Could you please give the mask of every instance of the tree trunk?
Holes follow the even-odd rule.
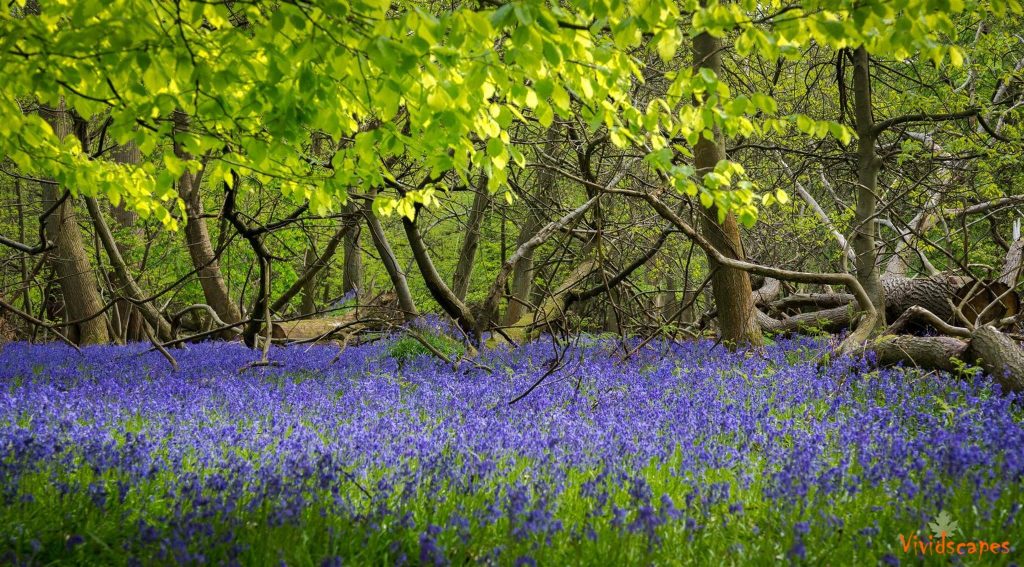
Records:
[[[27,313],[31,313],[32,309],[30,284],[30,278],[27,260],[27,255],[21,255],[19,262],[20,273],[22,282],[22,309]],[[14,186],[16,194],[17,217],[19,236],[19,241],[24,243],[26,234],[25,225],[25,201],[23,197],[20,180],[16,178],[14,181]]]
[[[315,311],[315,297],[317,277],[308,277],[302,284],[300,311],[300,315],[307,316],[312,315]],[[316,261],[317,257],[315,246],[315,242],[311,242],[306,250],[303,261],[303,272],[308,273]]]
[[[534,271],[533,260],[534,252],[531,248],[527,253],[522,255],[514,264],[504,319],[506,325],[512,325],[518,322],[529,309],[533,287]],[[545,214],[537,202],[551,198],[554,190],[555,178],[554,170],[542,167],[538,172],[533,198],[535,202],[527,207],[527,217],[517,237],[516,246],[517,250],[545,226]],[[542,162],[546,156],[555,155],[561,130],[560,123],[556,122],[548,129],[542,156],[538,157]]]
[[[221,320],[228,324],[240,321],[242,317],[237,306],[231,301],[228,290],[219,266],[219,261],[214,251],[205,220],[200,187],[203,173],[201,169],[196,175],[188,171],[183,173],[179,182],[179,193],[185,203],[187,222],[185,229],[186,244],[194,267],[196,269],[206,302],[214,309]],[[175,134],[187,132],[190,122],[189,116],[177,109],[173,114]],[[174,145],[174,154],[181,159],[193,159],[177,140]],[[235,331],[227,331],[226,336],[234,336]]]
[[[345,235],[344,252],[343,285],[343,294],[353,293],[358,304],[358,299],[363,290],[363,280],[364,276],[362,260],[360,224],[355,224],[352,229]],[[346,214],[353,214],[357,212],[356,204],[350,201],[345,208]]]
[[[998,281],[1002,282],[1012,289],[1016,288],[1018,282],[1020,277],[1021,271],[1024,266],[1024,238],[1017,238],[1011,244],[1004,261]]]
[[[875,353],[878,365],[887,366],[903,363],[926,368],[951,372],[957,371],[954,359],[963,359],[968,347],[968,343],[953,337],[921,337],[909,335],[884,335],[873,342],[870,349]]]
[[[945,274],[927,278],[887,278],[881,281],[886,304],[884,309],[890,319],[894,320],[912,306],[919,306],[927,309],[943,320],[949,322],[956,322],[950,302],[954,300],[957,290],[961,289],[967,282],[967,278]]]
[[[911,278],[895,277],[885,278],[881,281],[886,301],[885,310],[889,319],[894,321],[913,307],[924,308],[946,323],[959,325],[963,323],[954,311],[955,305],[972,325],[977,321],[982,324],[1017,314],[1019,308],[1017,295],[997,282],[975,282],[966,277],[947,274],[940,274],[926,278]],[[761,313],[759,319],[762,329],[768,332],[784,333],[810,329],[836,331],[850,325],[853,313],[849,306],[854,302],[851,294],[808,294],[801,296],[793,296],[772,302],[769,306],[775,311],[804,307],[831,307],[816,311],[801,313],[779,320]]]
[[[372,197],[367,202],[362,212],[367,224],[371,237],[388,274],[397,295],[399,306],[403,313],[405,322],[411,322],[419,316],[407,282],[405,274],[400,267],[379,220],[372,212]]]
[[[985,372],[989,374],[1001,385],[1004,392],[1012,391],[1017,392],[1024,391],[1024,353],[1014,341],[991,326],[985,325],[977,328],[972,334],[970,342],[970,350],[969,355],[978,361]]]
[[[101,242],[112,266],[119,286],[121,290],[134,306],[139,309],[149,325],[156,331],[156,336],[161,340],[169,340],[173,338],[170,324],[159,312],[151,302],[143,303],[146,296],[128,269],[126,264],[102,215],[99,204],[94,198],[86,197],[86,203]]]
[[[459,299],[454,294],[437,271],[417,227],[415,220],[403,217],[402,222],[416,263],[429,291],[434,299],[449,316],[456,320],[466,334],[479,337],[477,329],[476,320],[466,305]],[[421,218],[418,213],[415,218]]]
[[[119,299],[114,309],[124,325],[123,339],[127,342],[134,342],[146,340],[144,329],[144,318],[137,308],[129,300]],[[111,208],[111,214],[118,226],[131,229],[135,238],[141,240],[144,231],[137,225],[139,216],[135,211],[128,209],[123,201]],[[137,145],[133,141],[115,148],[110,152],[111,158],[115,163],[138,165],[141,161],[141,153]],[[122,240],[115,241],[117,251],[122,259],[129,258],[132,248],[130,244]]]
[[[663,288],[658,293],[655,301],[661,316],[667,323],[672,323],[677,310],[679,307],[676,290],[678,286],[671,271],[669,271],[663,276],[662,283]]]
[[[858,186],[854,222],[854,235],[852,245],[855,255],[857,277],[879,314],[875,329],[880,330],[885,326],[885,297],[878,268],[876,242],[877,224],[875,218],[878,189],[877,182],[881,161],[875,152],[877,134],[874,126],[869,57],[865,47],[861,46],[854,51],[854,67],[853,78],[856,127],[858,138],[857,165]]]
[[[803,331],[836,332],[849,326],[852,321],[853,313],[853,305],[845,305],[840,307],[805,313],[801,313],[780,319],[776,319],[762,312],[758,311],[758,321],[761,328],[764,332],[780,334],[785,334]]]
[[[689,324],[696,322],[695,305],[696,303],[697,293],[695,289],[691,289],[687,287],[683,292],[682,301],[683,308],[680,314],[679,319],[680,323]],[[675,309],[672,314],[675,315]]]
[[[49,258],[57,279],[65,305],[64,314],[66,322],[92,318],[74,324],[69,330],[70,338],[79,344],[98,344],[110,342],[106,315],[93,316],[103,308],[95,275],[83,243],[74,208],[75,199],[68,197],[46,220],[46,238],[54,244],[54,249],[49,252]],[[51,126],[58,137],[63,138],[70,134],[72,121],[63,106],[55,111],[42,111],[43,116]],[[41,185],[44,209],[51,207],[61,198],[61,192],[56,183],[42,181]]]
[[[458,261],[453,279],[452,290],[459,299],[464,301],[468,292],[472,273],[481,236],[481,229],[487,208],[490,201],[490,194],[487,188],[487,176],[481,173],[480,182],[476,190],[467,223]]]
[[[723,342],[733,348],[742,345],[760,345],[763,341],[752,296],[752,286],[747,272],[722,266],[710,254],[707,259],[712,274],[711,283],[715,299]],[[724,222],[718,224],[718,212],[716,206],[709,209],[700,206],[702,234],[720,253],[729,258],[745,261],[736,217],[730,213],[726,215]],[[702,33],[693,39],[695,69],[707,68],[715,72],[719,79],[723,80],[721,60],[721,42],[707,33]],[[699,177],[711,172],[718,163],[726,158],[724,143],[721,133],[716,130],[714,140],[700,139],[694,149],[695,163]]]

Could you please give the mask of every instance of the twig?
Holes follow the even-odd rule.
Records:
[[[177,372],[179,368],[178,364],[174,358],[165,347],[161,345],[153,336],[147,324],[143,324],[142,327],[145,334],[152,344],[154,349],[158,350],[168,361],[171,364],[173,371]]]
[[[64,342],[82,354],[81,349],[64,335],[56,330],[55,325],[50,324],[36,318],[31,315],[20,310],[0,299],[0,307],[13,313],[31,324],[45,328],[51,331]]]

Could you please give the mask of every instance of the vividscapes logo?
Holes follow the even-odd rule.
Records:
[[[900,545],[905,553],[914,553],[918,555],[953,555],[984,556],[988,554],[1005,554],[1010,552],[1010,541],[994,542],[979,540],[966,541],[954,539],[953,535],[964,536],[957,523],[947,511],[941,511],[928,525],[933,537],[920,538],[916,533],[908,536],[899,535]]]

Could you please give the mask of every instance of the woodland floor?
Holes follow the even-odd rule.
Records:
[[[235,563],[247,565],[434,564],[560,565],[793,563],[847,565],[940,563],[959,551],[963,563],[1012,564],[1024,555],[1024,405],[1012,395],[1001,395],[987,378],[966,367],[959,377],[901,369],[876,370],[863,360],[827,360],[827,344],[817,339],[783,340],[759,352],[731,353],[708,342],[648,345],[624,362],[622,345],[615,340],[581,339],[563,352],[547,342],[487,351],[457,370],[401,340],[385,339],[343,351],[328,346],[272,348],[269,366],[252,367],[260,355],[237,344],[200,344],[173,351],[179,371],[145,345],[85,348],[81,354],[66,346],[10,344],[0,349],[0,563],[31,564]],[[546,374],[544,382],[520,402],[510,402]]]

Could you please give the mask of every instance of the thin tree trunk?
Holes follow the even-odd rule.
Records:
[[[533,289],[534,270],[533,263],[534,250],[530,249],[515,261],[513,270],[504,320],[506,325],[513,325],[518,323],[528,309]],[[546,225],[544,211],[538,210],[537,206],[528,207],[527,218],[518,235],[516,245],[517,250]],[[543,167],[538,173],[534,196],[537,201],[545,200],[553,195],[555,178],[553,169]],[[560,134],[560,124],[556,122],[548,130],[542,156],[555,155]]]
[[[345,236],[344,252],[343,293],[354,293],[358,302],[358,297],[362,293],[364,275],[362,259],[360,225],[356,224]],[[349,202],[345,208],[345,212],[350,214],[358,212],[357,205],[353,202]]]
[[[258,337],[261,327],[266,329],[266,343],[264,344],[262,360],[266,360],[266,356],[272,330],[270,295],[272,270],[271,261],[272,256],[263,241],[263,236],[258,230],[248,227],[237,210],[237,193],[241,181],[236,172],[232,171],[233,184],[226,184],[225,204],[223,211],[224,217],[249,244],[256,258],[259,270],[259,284],[253,302],[250,321],[245,325],[242,334],[243,343],[250,348],[258,347]]]
[[[103,308],[95,275],[86,251],[76,217],[73,198],[68,198],[47,218],[46,231],[47,239],[54,243],[54,249],[49,252],[49,259],[56,275],[65,306],[64,311],[65,320],[70,321],[92,318],[75,324],[71,330],[72,339],[79,344],[97,344],[110,342],[106,315],[93,316]],[[71,133],[72,121],[63,107],[41,113],[61,139]],[[60,190],[56,183],[45,181],[41,183],[44,208],[49,208],[61,198]]]
[[[876,242],[877,224],[875,219],[878,189],[877,180],[881,162],[875,151],[877,136],[874,123],[869,54],[862,45],[854,51],[853,85],[856,122],[858,137],[857,165],[858,187],[854,222],[855,228],[852,246],[855,252],[857,277],[878,312],[876,329],[881,330],[885,325],[885,298],[878,267]]]
[[[415,220],[403,217],[402,222],[416,263],[429,291],[434,299],[449,316],[456,320],[465,333],[479,337],[475,318],[464,303],[456,297],[437,271],[417,227]]]
[[[372,198],[363,209],[363,214],[366,220],[369,231],[375,246],[389,276],[398,298],[399,306],[402,311],[406,322],[411,322],[419,316],[416,308],[404,273],[398,264],[396,257],[387,239],[379,220],[373,213],[371,209]]]
[[[179,184],[179,193],[185,203],[187,222],[185,229],[186,244],[194,267],[198,272],[198,276],[206,301],[224,322],[229,324],[241,321],[241,315],[237,306],[231,301],[227,287],[219,266],[219,261],[215,254],[205,220],[200,187],[203,173],[201,169],[196,175],[188,171],[182,174]],[[180,110],[175,110],[173,116],[175,133],[187,132],[190,122],[189,117]],[[174,143],[174,154],[181,159],[193,159],[178,141]]]
[[[316,281],[319,273],[326,268],[335,254],[340,243],[347,235],[357,228],[347,217],[327,244],[322,254],[317,256],[314,243],[306,251],[304,271],[296,281],[277,299],[270,306],[271,312],[275,313],[285,308],[294,297],[301,292],[303,305],[302,310],[303,315],[311,314],[315,311],[313,307]]]
[[[315,297],[317,277],[309,277],[302,283],[301,292],[300,314],[304,316],[312,315],[315,311]],[[303,269],[304,273],[308,273],[315,264],[317,257],[315,246],[315,242],[310,242],[305,253],[303,263]]]
[[[663,319],[667,322],[671,323],[676,311],[679,307],[677,296],[677,282],[673,273],[669,269],[663,278],[663,284],[664,288],[657,295],[656,303]]]
[[[764,342],[757,320],[757,312],[752,299],[752,287],[748,272],[720,265],[710,254],[707,259],[711,273],[711,284],[718,312],[718,319],[723,342],[733,347],[743,345],[759,345]],[[708,208],[700,207],[702,235],[723,255],[734,260],[746,261],[735,216],[729,212],[722,223],[718,222],[717,207]],[[721,42],[707,33],[702,33],[693,39],[695,69],[706,68],[712,70],[722,81]],[[696,145],[694,154],[697,173],[701,176],[712,171],[717,164],[726,158],[723,136],[716,131],[714,140],[700,139]]]
[[[142,341],[147,339],[143,328],[144,318],[137,308],[129,300],[120,299],[115,307],[117,313],[124,322],[124,328],[123,339],[127,342]],[[111,215],[119,226],[131,229],[135,238],[140,240],[143,236],[143,230],[137,225],[139,216],[135,211],[128,209],[123,201],[111,208]],[[141,153],[137,145],[133,142],[113,148],[110,154],[112,160],[117,163],[137,165],[141,162]],[[131,244],[119,239],[116,243],[116,248],[122,259],[129,257],[132,249]],[[157,335],[162,335],[158,330]]]
[[[103,217],[99,204],[94,198],[86,197],[86,203],[95,227],[118,281],[119,286],[135,307],[139,309],[149,325],[155,330],[158,338],[165,341],[173,338],[170,324],[159,312],[151,302],[147,303],[141,302],[147,298],[131,274]]]
[[[468,219],[458,261],[453,279],[452,290],[460,300],[464,301],[468,292],[472,273],[481,236],[481,229],[487,208],[490,201],[490,194],[487,188],[487,176],[482,174],[474,198]]]
[[[29,284],[30,280],[27,259],[27,255],[23,254],[20,259],[19,266],[22,283],[22,309],[27,313],[31,313],[32,309],[30,288]],[[16,194],[19,237],[19,242],[25,242],[25,217],[24,212],[25,202],[23,196],[19,179],[15,179],[14,183]]]
[[[696,322],[695,305],[696,303],[697,293],[696,289],[690,289],[688,288],[684,290],[682,298],[682,304],[684,307],[680,314],[679,323],[692,324]],[[674,315],[678,307],[673,311],[671,315]]]

